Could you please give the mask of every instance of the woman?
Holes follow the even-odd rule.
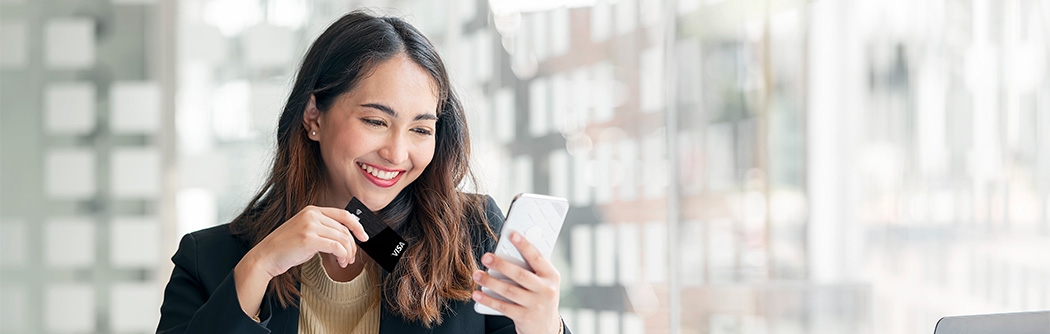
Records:
[[[551,333],[568,332],[558,316],[559,272],[518,234],[511,238],[536,272],[532,272],[493,256],[494,232],[502,223],[502,216],[490,197],[465,194],[456,189],[464,177],[473,177],[469,169],[469,140],[463,108],[452,90],[444,66],[434,48],[418,30],[400,19],[353,12],[337,20],[315,41],[305,57],[278,125],[276,161],[263,188],[232,223],[186,234],[172,260],[176,265],[165,291],[158,333],[193,333],[415,333]],[[392,273],[384,273],[354,242],[368,237],[358,219],[343,209],[354,196],[374,211],[411,243]],[[483,265],[513,276],[520,287],[497,280],[479,269]],[[480,315],[473,311],[474,301],[501,311],[508,317]],[[482,285],[510,298],[514,304],[493,299],[476,290]]]

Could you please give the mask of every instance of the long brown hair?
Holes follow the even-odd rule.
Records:
[[[474,178],[468,164],[470,151],[469,137],[463,108],[452,88],[442,61],[433,46],[418,30],[399,18],[375,16],[355,10],[334,22],[312,45],[304,58],[278,124],[276,152],[271,172],[262,188],[230,226],[231,232],[253,247],[303,208],[322,199],[326,175],[318,144],[308,139],[302,120],[304,111],[311,95],[315,96],[317,108],[325,113],[339,96],[349,91],[378,64],[399,54],[404,54],[430,73],[438,88],[439,99],[434,158],[416,181],[409,185],[387,206],[377,213],[412,243],[395,270],[383,279],[385,301],[393,311],[408,320],[431,326],[442,322],[441,314],[451,300],[468,300],[475,286],[470,274],[479,267],[472,253],[471,231],[480,225],[489,235],[481,197],[462,193],[457,187],[466,178]],[[300,271],[298,265],[271,280],[268,290],[285,307],[297,304]]]

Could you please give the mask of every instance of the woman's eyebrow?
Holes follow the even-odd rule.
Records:
[[[382,104],[376,103],[367,103],[359,105],[363,107],[373,108],[381,111],[388,114],[393,117],[398,117],[398,113],[388,106]],[[423,120],[436,120],[438,119],[436,115],[432,113],[425,113],[414,116],[414,121]]]
[[[373,108],[384,112],[395,118],[398,116],[396,111],[395,111],[391,108],[385,105],[376,103],[365,103],[367,104],[362,104],[359,106]]]
[[[438,118],[435,114],[429,113],[424,113],[426,114],[421,114],[417,115],[414,119],[414,121],[423,120],[438,120]]]

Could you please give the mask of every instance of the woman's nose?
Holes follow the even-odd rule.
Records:
[[[401,135],[393,134],[390,138],[379,152],[380,156],[395,166],[402,164],[408,157],[408,150],[405,137],[403,139]]]

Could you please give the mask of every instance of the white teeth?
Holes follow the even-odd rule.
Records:
[[[398,172],[392,172],[382,171],[371,166],[363,164],[358,164],[361,168],[374,176],[380,179],[389,180],[393,178],[398,175]]]

